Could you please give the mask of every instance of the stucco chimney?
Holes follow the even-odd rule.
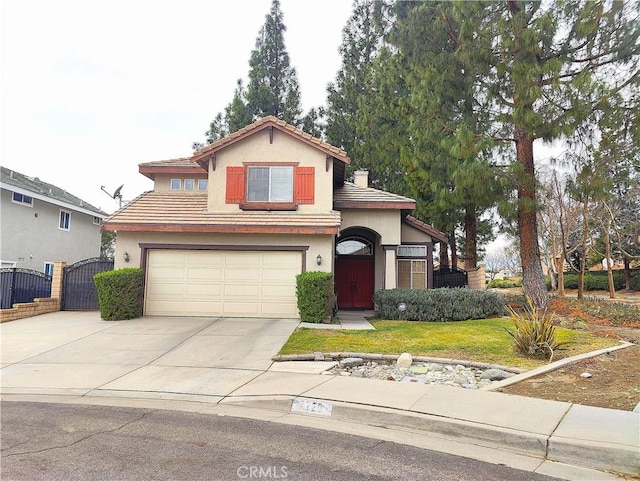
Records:
[[[357,170],[359,171],[354,171],[354,182],[357,186],[366,188],[368,187],[368,183],[369,173],[367,170]]]

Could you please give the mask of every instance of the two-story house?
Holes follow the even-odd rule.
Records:
[[[345,182],[345,167],[350,161],[346,153],[274,117],[266,117],[196,152],[192,157],[139,164],[139,172],[154,181],[154,190],[145,193],[105,220],[103,228],[117,231],[116,268],[132,265],[141,266],[145,272],[145,315],[257,317],[297,317],[295,278],[300,272],[316,270],[334,273],[338,307],[343,308],[373,308],[373,291],[397,287],[432,288],[433,243],[448,241],[444,234],[408,215],[415,207],[415,200],[367,187],[367,172],[356,172],[354,183]]]
[[[60,188],[34,177],[30,177],[4,167],[0,167],[0,251],[1,267],[19,267],[52,274],[54,261],[64,261],[70,264],[89,258],[100,256],[101,238],[100,223],[108,214]]]

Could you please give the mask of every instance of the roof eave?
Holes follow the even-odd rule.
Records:
[[[401,201],[395,202],[373,201],[368,202],[366,201],[334,201],[333,205],[335,209],[378,209],[401,210],[413,210],[416,206],[415,202],[405,202]]]
[[[340,226],[295,226],[279,225],[275,226],[253,225],[234,225],[178,224],[162,224],[105,222],[102,226],[102,230],[112,231],[135,232],[160,232],[191,233],[214,233],[237,234],[327,234],[335,235],[339,233]]]

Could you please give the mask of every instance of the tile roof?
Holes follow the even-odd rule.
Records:
[[[207,175],[207,171],[202,166],[197,163],[191,162],[190,158],[185,157],[183,158],[179,158],[148,162],[139,164],[139,172],[149,178],[154,180],[156,174],[184,174],[188,175],[195,174]]]
[[[432,226],[421,221],[412,216],[406,215],[403,220],[408,224],[426,233],[437,240],[441,242],[449,243],[448,238],[446,234],[438,230]]]
[[[65,190],[54,185],[43,181],[36,177],[31,177],[4,167],[0,167],[0,181],[4,184],[18,188],[71,206],[86,210],[101,216],[108,215],[100,209],[71,194]]]
[[[143,194],[107,218],[102,225],[105,230],[130,231],[198,232],[243,233],[288,233],[329,234],[338,233],[341,220],[339,212],[302,214],[296,211],[284,212],[243,211],[230,213],[207,212],[207,193],[157,192],[150,191]]]
[[[296,137],[300,140],[321,150],[337,159],[347,163],[351,162],[346,152],[319,139],[273,116],[268,116],[262,118],[243,128],[195,152],[191,160],[193,162],[204,163],[208,162],[209,156],[217,151],[267,127],[272,127]]]
[[[345,182],[342,186],[334,188],[334,209],[347,208],[366,208],[389,209],[396,209],[413,210],[416,205],[415,200],[395,194],[371,188],[362,187],[350,182]]]

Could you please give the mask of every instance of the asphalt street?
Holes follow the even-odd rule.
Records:
[[[264,479],[357,481],[362,480],[439,480],[475,481],[482,480],[537,481],[558,479],[475,460],[394,443],[328,431],[235,417],[122,407],[18,402],[2,402],[1,407],[1,479],[18,481],[59,480],[225,480]]]

